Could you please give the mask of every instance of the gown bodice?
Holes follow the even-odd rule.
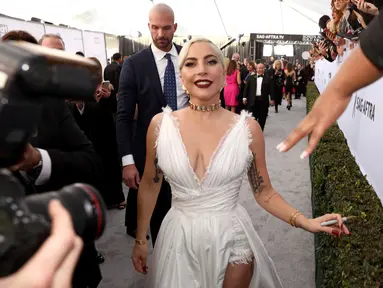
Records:
[[[169,108],[165,108],[162,121],[159,128],[159,133],[156,144],[157,150],[158,163],[172,189],[172,206],[202,212],[205,210],[210,212],[214,211],[231,210],[237,205],[239,192],[246,170],[253,158],[249,145],[251,141],[250,133],[246,118],[251,116],[244,110],[240,116],[234,115],[232,125],[221,139],[212,156],[203,178],[199,179],[192,167],[184,144],[180,133],[178,119],[174,116]]]

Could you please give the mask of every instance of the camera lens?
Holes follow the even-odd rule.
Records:
[[[106,222],[106,207],[104,202],[98,191],[90,185],[82,184],[74,184],[72,185],[66,186],[59,190],[46,193],[28,196],[25,200],[25,203],[31,213],[39,214],[48,220],[50,219],[48,211],[48,204],[53,199],[58,199],[69,212],[72,218],[73,225],[76,232],[83,240],[86,243],[92,242],[100,237],[104,230]]]

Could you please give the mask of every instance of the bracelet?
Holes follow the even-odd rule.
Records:
[[[299,216],[304,215],[300,212],[298,213],[296,213],[292,221],[294,227],[298,228],[296,224],[296,221]]]
[[[141,240],[135,239],[135,243],[138,245],[142,245],[147,244],[147,241],[145,240]]]
[[[299,211],[297,211],[293,213],[290,217],[288,221],[288,223],[292,226],[293,226],[292,223],[292,219],[296,213],[299,213]]]
[[[297,217],[303,214],[299,211],[297,211],[295,212],[290,216],[289,221],[288,221],[291,226],[296,227],[297,227],[295,222],[296,222]]]

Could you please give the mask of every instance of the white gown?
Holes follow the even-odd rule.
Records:
[[[222,287],[226,268],[229,263],[247,263],[254,258],[256,263],[250,288],[278,288],[282,287],[274,266],[253,226],[252,222],[245,209],[238,204],[240,187],[253,157],[249,147],[251,140],[251,133],[247,124],[247,119],[251,115],[243,111],[240,117],[236,115],[234,124],[221,140],[212,157],[204,178],[200,181],[192,168],[178,128],[178,121],[172,113],[171,109],[167,107],[164,111],[163,117],[159,127],[156,145],[157,151],[158,163],[172,189],[172,206],[162,223],[148,270],[146,287],[157,288],[194,288],[198,287],[209,288]]]

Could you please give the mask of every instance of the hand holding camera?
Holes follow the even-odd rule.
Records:
[[[16,164],[11,166],[9,169],[12,171],[18,171],[20,170],[24,171],[28,171],[35,167],[41,160],[41,155],[39,151],[39,150],[34,147],[29,143],[28,143],[24,153],[21,160]]]
[[[0,278],[0,287],[15,287],[19,288],[36,287],[50,287],[54,288],[63,287],[71,287],[73,273],[83,246],[83,242],[76,234],[73,227],[71,216],[57,200],[52,200],[49,205],[49,214],[52,220],[52,225],[51,234],[31,259],[20,269],[16,273],[4,278]]]

